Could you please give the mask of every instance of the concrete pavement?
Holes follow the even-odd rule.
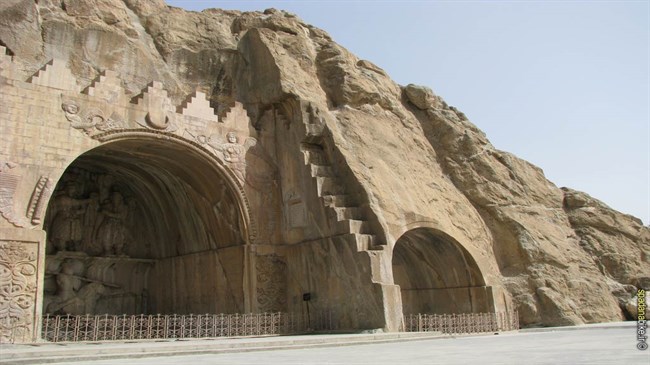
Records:
[[[142,365],[191,364],[285,364],[391,364],[466,364],[470,363],[493,364],[648,364],[650,360],[650,350],[642,351],[636,349],[635,321],[609,324],[535,329],[528,329],[517,332],[472,336],[462,336],[387,334],[284,336],[278,337],[154,342],[56,345],[48,344],[35,346],[17,345],[0,347],[2,364],[35,363],[44,363],[58,360],[52,355],[57,346],[69,352],[64,362],[85,365],[138,364]],[[39,362],[26,362],[27,358],[8,359],[5,355],[29,352],[29,347],[38,348],[42,356]],[[89,354],[109,356],[107,360],[95,360],[88,358]],[[114,355],[128,355],[127,350],[137,355],[118,358]],[[83,356],[74,357],[75,351]],[[163,350],[168,352],[156,355]]]

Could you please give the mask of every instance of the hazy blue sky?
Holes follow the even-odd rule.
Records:
[[[167,1],[168,4],[194,10],[217,7],[226,9],[259,10],[272,7],[292,12],[307,22],[327,31],[334,40],[360,57],[371,61],[384,69],[400,85],[412,83],[429,86],[450,104],[459,108],[486,134],[496,148],[511,152],[541,167],[549,179],[559,186],[566,186],[587,192],[614,208],[641,218],[647,226],[650,219],[650,1],[634,1],[366,1]]]

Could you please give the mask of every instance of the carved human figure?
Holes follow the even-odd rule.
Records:
[[[46,312],[53,314],[93,314],[99,296],[105,292],[106,288],[101,283],[88,280],[81,276],[84,268],[83,263],[77,260],[67,260],[62,263],[60,272],[56,274],[56,281],[57,287],[56,294],[50,301],[46,308]],[[83,281],[89,281],[84,286]]]
[[[220,152],[225,163],[230,166],[238,179],[243,182],[245,181],[246,167],[246,161],[245,159],[247,150],[256,144],[256,138],[247,138],[245,144],[243,145],[238,142],[238,138],[235,132],[228,132],[226,135],[227,141],[223,141],[223,138],[217,135],[212,135],[208,140],[208,144],[216,150]]]
[[[111,189],[114,185],[115,179],[112,175],[104,174],[97,177],[97,183],[99,190],[99,201],[102,202],[109,200],[111,193]]]
[[[78,261],[69,260],[71,261],[65,261],[61,266],[60,272],[56,276],[56,282],[57,286],[56,297],[59,303],[65,302],[76,296],[76,291],[80,289],[82,284],[81,280],[77,275],[82,269],[82,264]]]
[[[82,199],[76,198],[77,189],[75,184],[71,183],[66,186],[65,192],[56,197],[54,202],[57,210],[51,225],[50,236],[53,244],[57,251],[80,250],[83,237],[83,217],[87,206],[95,204],[92,198],[86,199]]]
[[[104,256],[120,256],[124,254],[123,252],[128,236],[127,228],[125,222],[128,214],[129,208],[124,202],[122,195],[118,192],[113,192],[110,197],[110,201],[101,209],[102,220],[97,231],[96,239],[103,249]]]
[[[91,192],[89,197],[90,201],[85,210],[83,222],[84,227],[82,243],[84,252],[90,255],[96,255],[101,253],[103,249],[96,241],[95,238],[97,230],[97,225],[99,222],[98,218],[102,215],[99,210],[99,201],[100,203],[99,193],[95,192]]]
[[[230,132],[226,135],[228,143],[224,144],[224,159],[228,162],[235,163],[240,161],[242,157],[244,150],[243,146],[239,145],[237,136],[234,132]]]

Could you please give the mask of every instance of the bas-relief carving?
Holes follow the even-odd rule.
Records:
[[[177,129],[175,121],[176,113],[169,97],[161,82],[153,81],[137,96],[133,99],[140,108],[146,111],[144,118],[136,117],[135,121],[142,126],[161,131],[172,132]]]
[[[61,107],[72,128],[83,130],[86,134],[92,138],[103,132],[121,129],[127,129],[129,126],[125,119],[118,111],[114,110],[104,111],[96,107],[85,106],[83,102],[72,100],[67,100],[62,103]],[[139,126],[159,131],[169,132],[173,132],[178,129],[174,112],[166,112],[158,110],[147,110],[143,117],[135,120],[135,127]],[[110,113],[110,116],[106,116]]]
[[[53,217],[52,222],[48,230],[50,243],[58,251],[77,251],[83,249],[82,244],[83,233],[84,227],[89,230],[92,225],[84,226],[84,216],[87,210],[91,210],[96,209],[98,202],[93,198],[81,199],[77,198],[77,187],[71,183],[65,187],[65,192],[60,192],[53,200]]]
[[[13,338],[31,338],[34,322],[34,312],[37,293],[38,242],[32,242],[0,240],[0,282],[4,285],[0,286],[0,343],[9,342]]]
[[[194,134],[188,130],[184,132],[192,139],[198,143],[210,147],[217,157],[234,172],[236,176],[241,183],[246,183],[256,190],[268,190],[269,185],[275,185],[277,181],[277,168],[274,161],[262,147],[254,137],[246,137],[244,143],[240,143],[240,138],[235,131],[230,131],[224,134],[217,133],[209,135],[201,134]]]
[[[73,167],[63,175],[51,201],[44,225],[48,235],[46,266],[46,277],[44,287],[44,312],[52,314],[135,313],[146,313],[148,273],[154,262],[150,259],[150,246],[143,242],[145,235],[136,236],[135,231],[138,224],[136,217],[138,202],[128,187],[118,184],[113,176],[100,172]]]
[[[226,165],[231,168],[242,184],[246,179],[246,154],[251,147],[255,146],[257,140],[252,137],[246,138],[246,139],[243,145],[239,143],[239,139],[235,132],[227,132],[225,141],[219,134],[213,134],[206,139],[206,143],[213,149]]]
[[[110,201],[99,211],[103,215],[103,219],[100,224],[97,231],[96,238],[103,250],[103,254],[108,256],[113,255],[119,256],[124,254],[124,247],[130,237],[125,222],[129,213],[129,209],[125,203],[122,196],[119,192],[115,191],[111,193]]]
[[[110,117],[106,118],[104,112],[97,108],[88,108],[83,110],[78,102],[74,101],[64,101],[61,106],[65,114],[66,119],[70,122],[71,127],[82,130],[88,135],[92,137],[95,133],[125,128],[124,118],[115,112],[112,113]]]
[[[91,255],[114,256],[127,256],[125,249],[127,243],[131,238],[130,230],[136,225],[134,213],[136,203],[135,199],[125,200],[125,186],[112,185],[113,181],[111,176],[100,173],[92,172],[77,168],[63,176],[50,206],[49,220],[46,224],[46,229],[48,233],[49,253],[64,251],[76,251]]]
[[[256,288],[258,308],[259,312],[271,312],[286,311],[287,303],[287,291],[286,293],[287,281],[286,264],[280,255],[271,254],[271,255],[256,256],[255,265],[257,276],[257,288]]]
[[[184,109],[180,114],[175,112],[167,93],[160,82],[152,82],[137,96],[128,101],[121,88],[116,73],[106,71],[84,92],[93,98],[89,101],[86,96],[75,97],[67,96],[61,106],[63,112],[71,127],[82,131],[91,138],[105,143],[112,133],[117,131],[136,135],[142,132],[143,127],[156,132],[162,132],[181,137],[182,142],[196,142],[205,147],[216,158],[224,162],[225,166],[229,167],[237,179],[244,185],[247,173],[246,151],[252,146],[256,145],[256,140],[250,136],[243,145],[239,145],[237,135],[228,136],[226,140],[220,137],[224,128],[236,130],[238,134],[245,135],[249,129],[249,120],[241,103],[235,103],[222,122],[217,117],[206,119],[207,123],[198,130],[189,130],[197,124],[189,123],[189,119],[198,117]],[[250,212],[250,205],[244,189],[240,189],[238,193],[243,201],[247,213],[249,241],[254,243],[259,235],[255,219]],[[184,107],[200,112],[201,117],[210,117],[214,112],[207,101],[199,100],[195,97]],[[211,143],[221,150],[216,150],[208,144],[209,136],[214,136]],[[113,99],[117,94],[119,103],[105,103]],[[255,179],[254,174],[248,173],[250,179]],[[270,221],[269,226],[275,227],[274,222]],[[206,96],[201,93],[195,93],[203,98]],[[259,189],[268,193],[267,189],[263,188]]]
[[[87,102],[70,98],[62,103],[61,107],[72,128],[83,130],[89,137],[94,138],[103,132],[121,129],[127,130],[138,126],[165,132],[176,132],[179,128],[178,124],[183,119],[183,115],[176,114],[167,93],[159,82],[152,82],[137,96],[131,100],[137,103],[130,107],[142,109],[133,115],[140,114],[144,117],[135,117],[133,126],[119,113],[115,110],[109,111],[111,117],[107,117],[108,113],[95,107],[84,106]],[[254,137],[246,137],[243,144],[239,142],[240,138],[237,132],[232,130],[227,132],[223,139],[223,131],[224,125],[229,128],[238,130],[240,134],[248,129],[250,121],[242,104],[237,102],[228,112],[222,121],[215,123],[210,123],[206,129],[201,131],[191,131],[185,128],[181,134],[189,135],[191,139],[203,145],[209,146],[218,158],[231,168],[237,178],[243,183],[249,178],[253,187],[259,186],[259,180],[264,180],[269,171],[263,171],[259,173],[247,171],[247,152],[258,144]],[[263,153],[256,153],[262,160],[271,161],[271,166],[275,165],[263,149],[256,148]],[[257,190],[266,190],[266,187],[258,187]],[[114,73],[110,73],[112,79],[116,77]],[[270,173],[275,175],[275,170]]]
[[[262,215],[257,220],[264,223],[259,227],[259,235],[269,237],[274,234],[278,226],[278,213],[274,207],[278,207],[278,169],[273,159],[254,137],[247,137],[242,145],[236,132],[230,131],[223,134],[216,133],[208,136],[201,134],[194,135],[186,129],[186,134],[200,144],[210,147],[218,158],[233,171],[236,177],[249,193],[249,198],[255,202],[257,206],[268,207],[258,212]]]
[[[69,260],[50,271],[47,281],[50,288],[46,293],[46,311],[53,313],[92,312],[105,303],[106,283],[89,281],[81,272],[92,271],[93,264],[89,264],[88,260],[118,256],[125,256],[128,250],[130,219],[129,210],[119,190],[110,197],[104,192],[111,188],[110,183],[103,183],[101,177],[92,177],[81,182],[70,182],[57,190],[50,209],[47,221],[49,262],[56,263],[51,257],[82,254],[88,257],[81,261]],[[257,192],[256,205],[275,206],[277,199],[277,168],[273,160],[253,137],[246,137],[249,121],[245,109],[237,102],[217,128],[211,125],[202,133],[211,137],[196,138],[198,142],[210,148],[234,173],[243,185]],[[122,111],[121,107],[86,101],[82,98],[68,97],[60,106],[71,127],[80,130],[92,138],[98,137],[104,132],[142,127],[158,131],[174,132],[183,117],[167,110],[168,99],[164,94],[160,85],[154,83],[139,97],[134,99],[137,103]],[[238,215],[234,202],[230,201],[223,199],[214,203],[214,209],[220,221],[229,231],[240,232]],[[278,214],[272,209],[262,209],[260,213],[268,215],[261,233],[269,236],[276,228]],[[35,222],[42,220],[42,210],[37,209],[40,195],[36,190],[28,209],[28,218]],[[42,180],[38,182],[37,190],[52,193],[49,181]],[[114,100],[120,91],[117,87],[107,100]],[[162,103],[163,108],[152,107]],[[122,115],[129,115],[130,121]],[[223,134],[232,127],[230,133]]]
[[[290,192],[287,197],[286,203],[288,214],[288,222],[290,228],[298,228],[306,226],[306,214],[304,204],[302,200],[300,195],[294,192]]]
[[[18,216],[14,210],[14,196],[19,183],[22,178],[22,174],[19,173],[18,165],[10,162],[0,162],[0,211],[5,219],[17,227],[24,227],[26,223],[26,219]]]
[[[93,257],[80,252],[73,252],[67,251],[48,256],[46,260],[46,269],[44,287],[44,297],[43,312],[47,314],[98,314],[102,313],[125,314],[146,313],[148,296],[147,284],[149,272],[155,261],[150,260],[113,257]]]
[[[54,273],[48,272],[46,275],[55,277],[56,291],[54,295],[47,295],[44,304],[44,309],[45,313],[54,314],[71,314],[76,315],[90,313],[95,313],[95,308],[99,297],[107,291],[107,286],[102,283],[88,279],[83,276],[84,269],[84,265],[80,260],[68,259],[62,263],[59,271]]]
[[[26,207],[24,216],[18,213],[21,209],[16,209],[16,193],[20,184],[24,184],[23,179],[23,172],[20,166],[15,163],[4,161],[0,161],[0,214],[9,222],[17,227],[32,228],[40,224],[44,213],[47,202],[52,192],[50,179],[46,176],[41,176],[36,184],[30,200]]]
[[[161,130],[167,130],[171,126],[171,122],[169,116],[164,113],[152,111],[149,111],[145,117],[146,125],[154,129]]]
[[[37,225],[41,223],[44,216],[47,205],[47,202],[53,191],[51,178],[45,176],[41,176],[32,195],[28,208],[27,217],[31,219],[31,224]]]

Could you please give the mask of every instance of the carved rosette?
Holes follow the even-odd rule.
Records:
[[[12,342],[18,340],[31,340],[34,322],[34,312],[37,290],[37,263],[38,257],[37,250],[38,244],[34,242],[8,241],[0,241],[0,280],[3,284],[0,288],[0,343]]]

